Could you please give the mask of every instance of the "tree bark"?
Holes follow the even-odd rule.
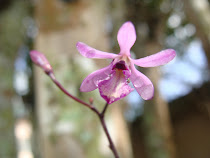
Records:
[[[86,100],[90,97],[94,97],[94,103],[100,110],[105,103],[99,95],[98,91],[87,93],[80,93],[79,88],[82,81],[89,73],[97,69],[108,64],[99,60],[86,59],[79,54],[76,49],[76,44],[79,40],[97,49],[108,52],[109,48],[108,35],[106,25],[107,11],[108,5],[107,1],[87,0],[83,0],[67,3],[61,1],[43,0],[38,0],[36,6],[36,18],[39,25],[39,34],[36,39],[35,44],[35,48],[39,51],[44,53],[52,64],[55,75],[60,82],[71,92],[75,95]],[[112,154],[107,146],[108,144],[107,140],[96,116],[88,109],[83,108],[77,103],[68,99],[53,86],[52,82],[43,73],[40,69],[35,68],[35,75],[37,115],[40,131],[40,143],[43,158],[72,157],[83,158],[106,157],[110,157]],[[114,109],[111,115],[106,114],[107,120],[112,120],[110,133],[122,158],[131,157],[132,154],[126,125],[121,111]],[[59,129],[65,125],[65,131]],[[115,107],[121,106],[116,103]],[[117,130],[117,135],[113,135]]]
[[[201,40],[203,45],[204,51],[205,51],[208,62],[209,64],[210,62],[210,52],[209,54],[210,46],[210,17],[210,6],[208,0],[199,0],[201,1],[193,0],[185,0],[184,2],[184,6],[186,14],[187,15],[189,20],[196,26],[196,30],[198,37],[200,37]],[[210,68],[210,63],[209,65],[209,70]]]
[[[150,78],[154,85],[155,91],[155,95],[153,99],[149,101],[145,101],[143,118],[143,122],[144,126],[143,126],[147,151],[147,157],[152,158],[157,158],[161,157],[170,158],[175,158],[176,156],[175,148],[172,131],[169,112],[168,105],[161,97],[158,90],[158,82],[160,78],[160,73],[158,68],[150,68],[142,72]],[[136,0],[134,3],[128,2],[129,9],[128,16],[135,24],[137,31],[137,39],[135,44],[132,50],[136,53],[137,58],[144,57],[150,55],[159,51],[163,49],[159,41],[163,41],[165,24],[168,15],[163,13],[159,9],[160,1],[152,1],[149,3],[145,3],[140,1],[136,2]],[[137,16],[141,14],[143,16]]]
[[[35,48],[40,51],[46,54],[54,69],[55,75],[60,82],[74,95],[83,97],[83,99],[88,100],[89,93],[86,98],[85,96],[79,92],[79,87],[83,79],[90,71],[94,69],[96,64],[80,56],[76,49],[76,43],[79,41],[83,41],[90,45],[103,49],[107,48],[107,38],[105,33],[104,22],[106,10],[106,1],[97,1],[88,0],[65,3],[63,1],[47,0],[39,0],[36,5],[36,14],[37,24],[39,24],[39,34],[36,39],[35,44]],[[37,115],[40,131],[40,144],[43,158],[71,157],[84,158],[103,157],[99,150],[100,148],[98,144],[99,140],[99,132],[100,130],[97,118],[89,109],[85,109],[78,104],[68,98],[58,90],[43,72],[36,68],[35,73],[36,97]],[[101,99],[96,99],[94,103],[102,103]],[[90,94],[95,95],[95,93]]]

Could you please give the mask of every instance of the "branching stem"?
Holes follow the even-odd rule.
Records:
[[[98,117],[105,133],[107,138],[109,142],[109,146],[115,157],[115,158],[119,158],[119,156],[112,140],[108,130],[107,127],[107,126],[104,119],[105,113],[107,109],[109,104],[107,102],[105,105],[102,111],[103,112],[99,112],[99,110],[95,108],[92,104],[89,104],[72,95],[57,81],[53,72],[50,72],[46,73],[52,80],[61,91],[69,97],[76,101],[76,102],[80,103],[85,106],[87,107],[95,113]]]

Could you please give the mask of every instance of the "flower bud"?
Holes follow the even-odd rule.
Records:
[[[33,51],[30,51],[30,55],[31,59],[35,64],[39,66],[47,73],[52,72],[52,68],[47,59],[44,55],[44,54],[41,53],[35,50],[31,50]]]
[[[92,97],[90,99],[89,97],[89,102],[92,106],[94,99]]]

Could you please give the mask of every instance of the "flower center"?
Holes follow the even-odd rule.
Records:
[[[125,61],[122,60],[118,62],[113,66],[112,71],[113,69],[124,70],[128,70],[128,69],[125,64]]]

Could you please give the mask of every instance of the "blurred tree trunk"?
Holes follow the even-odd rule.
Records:
[[[198,0],[200,1],[194,0],[184,0],[185,12],[191,22],[195,25],[197,29],[196,30],[197,34],[201,39],[203,46],[208,62],[208,63],[210,63],[210,26],[210,5],[208,0]],[[209,69],[210,68],[210,64],[209,65]]]
[[[189,0],[185,0],[184,3],[184,10],[190,22],[191,21],[196,27],[196,33],[201,40],[204,51],[207,58],[208,64],[208,68],[210,71],[210,2],[207,0],[202,0],[198,1],[194,0],[190,1]],[[209,80],[207,83],[203,84],[203,86],[198,89],[196,89],[196,93],[201,94],[210,94],[208,93],[204,93],[203,88],[204,87],[209,84]],[[206,99],[203,101],[207,103],[205,104],[205,108],[208,112],[209,118],[210,116],[210,108],[209,99],[207,99],[204,97]],[[190,97],[188,96],[194,96],[195,91],[192,91],[192,92],[182,99],[187,102],[189,101],[185,99]],[[191,100],[192,103],[195,104],[198,102],[197,99],[199,97],[192,97]],[[203,105],[200,103],[196,105]]]
[[[144,107],[144,124],[146,128],[147,135],[146,138],[148,145],[148,153],[149,157],[154,158],[160,157],[160,158],[164,157],[165,158],[174,158],[176,157],[174,140],[173,137],[171,122],[168,106],[168,104],[163,100],[159,94],[158,87],[158,81],[160,77],[160,73],[158,68],[152,68],[146,72],[146,75],[150,78],[153,83],[155,90],[155,95],[153,99],[149,101],[146,101]],[[152,45],[148,45],[147,51],[150,52],[157,52],[161,50],[161,49],[160,45],[156,44],[153,43]]]
[[[1,133],[0,138],[0,157],[7,158],[16,157],[16,152],[14,132],[14,127],[15,117],[13,111],[13,107],[17,104],[13,103],[16,96],[13,85],[14,69],[14,62],[18,51],[21,46],[24,45],[25,39],[25,33],[26,29],[23,25],[24,20],[29,14],[29,8],[30,8],[28,3],[24,1],[1,1],[0,4],[0,71],[1,75],[0,90],[0,129]]]
[[[169,113],[168,104],[163,100],[159,94],[158,87],[158,82],[160,78],[160,73],[158,68],[150,68],[146,70],[141,69],[141,71],[150,78],[154,85],[155,90],[155,94],[153,99],[149,101],[145,101],[143,118],[144,130],[146,144],[147,150],[147,157],[152,158],[175,158],[176,156],[175,150],[174,141],[172,137],[172,132]],[[136,54],[137,58],[147,56],[158,52],[163,49],[159,41],[163,41],[164,34],[163,34],[167,17],[167,14],[162,13],[159,8],[161,1],[151,1],[147,3],[138,1],[139,2],[135,1],[135,3],[128,2],[129,9],[128,16],[134,22],[137,29],[137,39],[136,43],[133,48],[133,50]],[[136,155],[136,157],[140,157],[140,155]]]
[[[113,135],[114,140],[119,152],[120,157],[123,158],[131,158],[133,157],[132,144],[131,146],[130,134],[128,129],[128,125],[124,117],[124,114],[127,108],[127,105],[124,99],[114,103],[111,113],[112,125],[112,129],[110,130],[115,131],[112,135]],[[111,52],[115,52],[118,53],[119,51],[119,46],[117,40],[117,35],[118,31],[121,26],[125,21],[126,17],[125,18],[126,5],[125,0],[111,0],[110,3],[111,22],[113,27],[112,26],[111,37],[112,37],[110,43],[111,46],[113,51]]]
[[[106,28],[107,9],[108,1],[87,0],[69,1],[70,2],[59,0],[39,0],[36,4],[36,14],[37,24],[39,24],[39,34],[35,42],[35,48],[39,51],[43,52],[47,56],[53,67],[58,80],[65,85],[68,90],[75,95],[86,100],[93,95],[94,102],[99,109],[102,109],[105,103],[99,96],[98,91],[87,93],[80,93],[79,88],[82,81],[89,73],[97,69],[98,65],[103,66],[107,65],[109,63],[104,64],[99,60],[96,61],[82,57],[76,49],[76,43],[80,41],[84,42],[91,46],[104,51],[108,51],[108,36]],[[113,156],[108,147],[108,144],[98,120],[96,116],[88,109],[66,97],[57,89],[43,72],[36,68],[35,71],[35,78],[37,114],[40,131],[40,148],[43,158],[55,158],[59,157],[78,158],[88,158],[108,157]],[[119,131],[114,140],[117,145],[118,150],[122,158],[126,158],[126,156],[131,156],[127,152],[131,152],[128,148],[124,148],[129,146],[128,132],[126,134],[126,129],[122,115],[118,111],[107,116],[111,123],[111,135]],[[112,117],[116,117],[116,121],[113,121]],[[125,141],[119,140],[122,136]],[[113,126],[113,122],[118,124]],[[123,130],[125,134],[121,133]],[[103,134],[103,140],[101,137]]]
[[[196,27],[197,28],[196,31],[199,37],[201,38],[208,62],[209,64],[210,62],[210,24],[210,5],[208,0],[202,0],[198,1],[194,0],[184,0],[185,11],[189,19]]]

